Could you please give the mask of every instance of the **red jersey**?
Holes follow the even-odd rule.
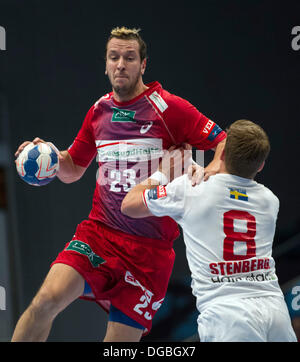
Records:
[[[163,151],[171,146],[186,142],[201,150],[207,150],[213,148],[226,137],[226,133],[215,123],[206,117],[187,101],[164,90],[158,82],[151,82],[147,90],[132,100],[120,103],[115,100],[112,92],[99,99],[89,110],[79,132],[72,145],[68,150],[75,164],[85,167],[89,165],[96,155],[99,168],[92,209],[88,218],[99,221],[112,228],[126,233],[170,243],[179,235],[178,227],[175,221],[168,217],[149,217],[137,220],[124,215],[120,211],[122,201],[128,191],[134,186],[150,176],[156,170]]]

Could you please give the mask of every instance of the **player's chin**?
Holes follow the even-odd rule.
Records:
[[[116,93],[121,94],[127,94],[131,88],[129,84],[130,83],[120,82],[114,82],[113,87],[113,89]]]

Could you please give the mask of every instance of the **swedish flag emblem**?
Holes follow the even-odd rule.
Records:
[[[245,189],[229,188],[230,192],[230,198],[238,200],[248,201],[248,196]]]

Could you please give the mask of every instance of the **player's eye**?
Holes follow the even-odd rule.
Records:
[[[113,55],[109,55],[109,59],[113,60],[117,60],[118,59],[117,55],[111,54]]]

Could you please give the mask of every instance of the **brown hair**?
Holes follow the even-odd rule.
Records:
[[[112,30],[106,44],[106,50],[105,57],[106,59],[107,48],[108,42],[113,38],[115,38],[127,40],[136,40],[139,44],[139,46],[140,50],[139,50],[141,61],[143,61],[146,57],[147,59],[147,46],[146,44],[139,34],[139,33],[141,29],[134,29],[136,28],[131,29],[127,28],[123,26],[124,27],[117,27],[113,29]]]
[[[230,125],[229,129],[227,131],[227,137],[225,147],[225,164],[228,172],[235,175],[246,178],[254,178],[259,168],[266,159],[270,151],[270,145],[268,137],[264,130],[260,126],[249,120],[238,120]]]

